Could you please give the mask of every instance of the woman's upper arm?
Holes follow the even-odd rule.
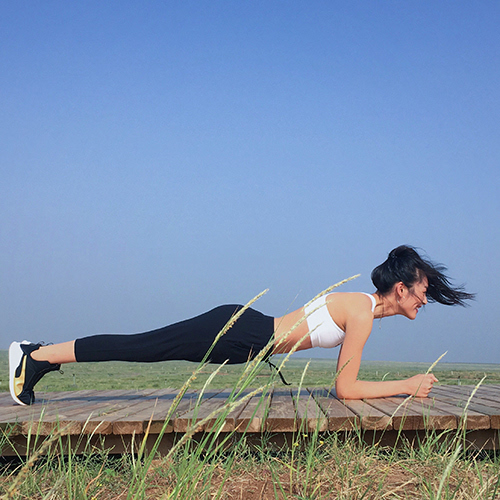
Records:
[[[348,398],[349,389],[353,386],[357,379],[363,350],[365,344],[371,332],[373,321],[373,315],[370,310],[354,315],[346,321],[346,335],[338,357],[336,387],[338,397]]]

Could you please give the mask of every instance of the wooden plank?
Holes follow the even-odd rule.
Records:
[[[365,400],[371,405],[392,416],[392,422],[394,430],[412,430],[435,429],[455,429],[457,426],[457,419],[455,415],[450,413],[439,410],[423,403],[424,398],[392,397],[389,398]]]
[[[300,393],[298,389],[292,389],[291,394],[292,400],[294,404],[300,430],[304,432],[312,432],[316,431],[323,432],[328,430],[328,420],[325,414],[310,393],[304,388]]]
[[[224,416],[216,415],[203,424],[197,425],[203,420],[209,417],[215,412],[223,408],[227,403],[228,398],[231,393],[231,389],[227,389],[214,394],[208,398],[204,398],[201,404],[182,415],[182,418],[176,419],[174,426],[175,432],[187,432],[193,425],[197,426],[197,432],[214,430],[214,426],[218,425],[217,429],[222,432],[228,432],[235,429],[236,421],[236,415],[234,411]],[[224,418],[224,423],[221,422],[220,418]],[[222,424],[222,428],[219,428],[220,424]]]
[[[190,407],[174,420],[174,432],[186,432],[199,422],[204,418],[210,415],[214,408],[218,408],[225,402],[221,399],[216,399],[215,402],[210,400],[222,392],[222,390],[213,390],[204,393],[202,398],[199,402],[198,397],[189,400]],[[200,427],[199,432],[203,429]]]
[[[427,398],[418,398],[407,398],[401,410],[406,406],[410,410],[421,416],[418,420],[418,426],[415,426],[415,430],[431,429],[436,430],[440,430],[457,429],[458,419],[454,412],[450,412],[445,408],[440,408],[433,404],[427,404],[431,401]],[[387,398],[389,400],[401,405],[401,400],[406,398]],[[398,429],[397,425],[394,421],[394,428]],[[398,414],[396,421],[399,417]]]
[[[483,382],[482,384],[478,385],[477,390],[478,392],[482,392],[487,393],[495,397],[495,400],[499,401],[500,395],[500,385],[498,385],[488,384]],[[469,387],[473,389],[477,386],[452,386],[455,387]]]
[[[121,417],[117,420],[132,420],[143,421],[144,432],[148,431],[150,434],[169,433],[173,432],[173,423],[178,406],[174,412],[170,410],[179,392],[178,390],[166,388],[167,389],[161,389],[150,396],[139,406],[137,406],[132,414],[126,417]],[[196,395],[197,391],[190,391],[190,394]],[[169,420],[166,422],[167,416]]]
[[[493,420],[497,422],[500,426],[500,395],[498,396],[492,391],[482,390],[479,388],[475,395],[472,398],[472,402],[476,404],[480,404],[491,408],[496,410],[496,414]]]
[[[312,388],[307,388],[327,417],[328,421],[328,430],[333,431],[350,431],[360,427],[360,422],[359,417],[343,404],[325,388],[318,389]]]
[[[254,432],[295,432],[299,430],[352,430],[359,427],[369,430],[389,430],[393,428],[407,430],[455,428],[460,422],[464,408],[473,390],[474,386],[435,386],[429,398],[408,400],[400,409],[401,398],[383,398],[363,401],[347,400],[342,402],[327,390],[314,388],[307,391],[283,389],[274,391],[271,396],[255,396],[246,403],[227,414],[221,431]],[[174,400],[176,391],[169,389],[143,391],[72,391],[37,394],[38,403],[29,407],[16,405],[6,392],[0,400],[0,428],[9,428],[10,436],[31,434],[48,435],[66,426],[65,434],[75,434],[95,432],[104,435],[114,433],[118,435],[143,434],[152,416],[150,431],[153,435],[159,433],[165,424],[165,419]],[[466,423],[467,431],[478,430],[500,429],[500,385],[479,387],[468,407]],[[189,391],[181,401],[163,431],[174,432],[176,421],[178,432],[187,429],[195,416],[193,409],[198,397],[197,391]],[[205,395],[196,416],[195,423],[226,404],[230,391],[214,391]],[[211,431],[215,423],[215,418],[204,425],[200,430]]]
[[[1,411],[3,407],[7,407],[11,404],[15,404],[15,403],[10,394],[10,392],[0,392],[0,414],[1,416]]]
[[[105,414],[88,418],[88,425],[90,429],[95,425],[99,425],[99,422],[111,423],[112,427],[112,433],[116,435],[143,434],[145,427],[144,420],[135,418],[135,413],[142,410],[146,407],[154,405],[155,395],[160,394],[162,390],[146,390],[140,392],[136,397],[128,399],[122,399],[114,398],[109,406],[106,407]]]
[[[39,424],[41,432],[45,435],[51,434],[52,432],[69,422],[72,428],[77,434],[94,432],[98,424],[99,433],[107,434],[111,432],[111,428],[107,422],[101,423],[99,416],[104,413],[109,413],[115,409],[129,405],[134,401],[141,397],[143,392],[127,390],[116,390],[114,391],[75,391],[71,393],[71,397],[62,394],[58,397],[51,397],[46,400],[45,409],[45,414],[43,415]],[[93,425],[91,421],[96,419],[97,414],[97,424]],[[79,425],[81,430],[76,432]]]
[[[483,383],[478,387],[478,391],[483,391],[483,392],[491,394],[497,401],[500,400],[500,385]]]
[[[82,390],[78,391],[65,391],[47,392],[38,393],[36,401],[34,406],[45,405],[59,401],[74,401],[89,397],[96,395],[100,395],[105,391],[87,390]]]
[[[452,400],[459,406],[463,408],[466,405],[470,395],[464,393],[463,391],[455,391],[448,387],[438,386],[434,386],[429,394],[428,398],[433,398],[438,399],[443,401]]]
[[[477,403],[474,397],[473,400],[469,403],[468,408],[470,410],[490,417],[490,428],[495,429],[500,429],[500,412],[499,408],[491,406],[489,402],[481,400]],[[454,395],[451,391],[441,389],[441,387],[434,387],[430,393],[430,397],[443,402],[448,403],[457,407],[463,409],[467,403],[468,399],[467,395],[456,392]]]
[[[472,386],[438,386],[436,388],[440,394],[451,395],[461,399],[465,404],[469,400],[474,389]],[[472,398],[473,401],[487,406],[500,408],[500,398],[495,398],[495,394],[488,391],[483,391],[480,386]]]
[[[240,408],[232,412],[228,412],[227,408],[228,400],[231,394],[231,389],[223,391],[207,402],[209,404],[202,409],[206,414],[204,418],[209,417],[214,412],[220,409],[222,413],[217,413],[203,425],[202,430],[206,432],[209,431],[214,431],[227,432],[234,431],[236,423],[236,417],[240,412],[242,408]]]
[[[422,398],[422,405],[424,405],[431,409],[436,409],[445,413],[456,416],[458,428],[462,428],[463,424],[467,430],[473,430],[488,429],[491,427],[490,416],[485,414],[480,413],[468,408],[464,415],[464,409],[456,405],[433,398]],[[433,427],[436,429],[439,427]]]
[[[384,414],[391,416],[392,427],[396,430],[411,430],[422,429],[424,421],[422,413],[414,410],[408,403],[404,404],[404,400],[400,399],[395,401],[392,401],[387,398],[379,398],[375,399],[365,399],[364,402],[375,408]]]
[[[136,434],[141,434],[149,428],[149,433],[155,430],[154,424],[158,423],[161,417],[161,426],[158,432],[163,429],[168,411],[165,411],[165,405],[169,409],[175,398],[178,391],[170,389],[159,389],[150,394],[143,394],[139,401],[134,405],[126,415],[121,416],[115,415],[116,417],[112,423],[113,434],[122,435],[131,433],[128,431],[132,428]],[[163,431],[168,433],[173,431],[173,419],[170,419]],[[136,432],[141,428],[142,432]]]
[[[272,432],[294,432],[298,430],[298,425],[295,407],[289,390],[277,390],[275,389],[272,394],[271,404],[265,422],[265,430]]]
[[[70,404],[75,404],[66,402],[67,398],[74,395],[74,392],[68,391],[63,392],[44,394],[44,404],[37,403],[31,406],[24,406],[16,405],[10,409],[9,414],[4,413],[3,418],[3,423],[16,423],[12,435],[21,434],[33,434],[48,435],[52,433],[56,428],[64,434],[78,434],[81,430],[81,426],[72,422],[61,419],[58,420],[57,416],[61,409],[65,408]],[[50,401],[50,403],[45,403],[45,401]],[[87,393],[92,391],[84,391]]]
[[[41,398],[38,398],[36,403],[34,405],[28,406],[19,405],[11,399],[6,407],[1,408],[0,414],[0,418],[5,419],[10,418],[11,416],[31,414],[39,414],[43,411],[46,411],[46,406],[48,401],[58,404],[57,401],[63,400],[75,393],[71,391],[60,392],[50,393],[43,393]]]
[[[91,425],[86,425],[91,416],[93,411],[102,411],[103,407],[103,398],[107,405],[114,399],[120,399],[127,403],[131,400],[136,398],[141,394],[136,391],[124,390],[96,394],[96,391],[80,391],[58,396],[51,396],[49,400],[44,401],[45,411],[38,423],[37,432],[42,435],[50,435],[54,432],[64,429],[64,434],[71,434],[76,435],[81,433],[88,434],[91,430],[96,431]],[[107,434],[109,431],[104,423],[100,425],[100,431]],[[98,398],[98,402],[94,404],[95,398]]]
[[[265,420],[270,408],[271,400],[271,393],[255,396],[254,396],[249,400],[247,404],[236,418],[235,429],[238,432],[248,432],[253,433],[264,432],[265,428]]]
[[[183,421],[182,420],[185,413],[193,409],[199,396],[199,390],[187,390],[173,411],[171,407],[174,402],[176,395],[167,396],[169,395],[162,396],[159,406],[156,408],[150,428],[150,434],[159,434],[165,425],[165,420],[169,415],[169,421],[165,430],[168,433],[175,431],[175,420]]]
[[[237,430],[238,424],[238,418],[247,406],[251,398],[247,401],[239,402],[254,390],[248,389],[240,394],[237,399],[233,398],[230,404],[235,407],[224,416],[224,423],[221,427],[217,422],[221,417],[219,416],[216,418],[210,420],[204,425],[203,430],[211,432],[215,430],[222,432],[228,432]],[[232,391],[226,391],[227,397],[229,397]]]
[[[42,406],[22,406],[15,404],[8,407],[9,408],[4,408],[0,414],[1,422],[4,423],[15,422],[20,420],[28,419],[32,416],[39,416],[42,410]]]
[[[74,404],[62,409],[56,408],[53,415],[43,423],[47,426],[47,432],[51,434],[50,424],[52,422],[55,430],[58,421],[64,420],[73,422],[75,426],[80,425],[82,434],[88,434],[94,433],[101,434],[108,434],[112,433],[112,422],[105,418],[100,417],[104,414],[108,415],[114,411],[126,407],[133,407],[144,395],[144,391],[128,390],[116,390],[112,391],[93,391],[93,393],[87,395],[79,394],[78,398],[74,397]]]
[[[471,395],[474,387],[456,386],[436,386],[431,390],[430,396],[442,398],[450,397],[460,401],[464,407],[470,399],[472,402],[477,403],[495,408],[496,406],[500,411],[500,399],[495,400],[493,396],[477,391],[471,399]]]
[[[72,416],[75,421],[81,422],[82,426],[82,432],[85,434],[95,434],[108,435],[113,433],[113,419],[107,418],[108,416],[117,412],[124,408],[130,408],[141,400],[147,394],[143,391],[135,391],[124,390],[122,391],[108,391],[96,393],[90,396],[87,402],[80,408],[75,408],[69,412],[68,416]]]
[[[359,417],[362,429],[367,430],[389,430],[393,429],[391,417],[389,414],[379,410],[363,400],[341,400],[341,402]]]

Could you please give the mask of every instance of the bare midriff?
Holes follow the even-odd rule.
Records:
[[[308,327],[306,319],[304,317],[304,308],[302,307],[282,317],[274,319],[274,326],[275,338],[273,354],[288,353],[297,345],[297,350],[312,349],[311,341],[308,335]]]

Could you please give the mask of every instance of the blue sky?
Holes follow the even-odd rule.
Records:
[[[451,276],[478,296],[469,309],[429,305],[413,323],[401,317],[377,321],[364,353],[365,359],[431,362],[447,350],[446,361],[497,362],[500,345],[497,285],[500,280],[500,167],[499,114],[500,65],[499,4],[495,2],[377,2],[359,1],[263,2],[195,1],[171,2],[4,2],[0,8],[0,253],[2,257],[0,297],[0,349],[15,339],[58,342],[97,332],[140,332],[192,316],[223,303],[244,303],[268,287],[269,291],[256,308],[276,317],[303,304],[324,288],[359,272],[362,276],[343,290],[373,292],[369,274],[396,245],[407,243],[424,249],[431,258],[447,265]],[[335,349],[309,351],[307,355],[337,357]]]

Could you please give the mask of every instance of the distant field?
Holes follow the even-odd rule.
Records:
[[[195,363],[170,361],[159,363],[127,363],[119,362],[70,364],[63,366],[64,374],[53,372],[44,377],[37,386],[37,390],[42,391],[80,390],[87,389],[119,389],[180,388],[196,367]],[[441,384],[476,384],[486,375],[485,383],[500,384],[500,364],[438,363],[434,371]],[[359,377],[365,380],[391,380],[408,377],[426,371],[429,365],[425,363],[375,362],[363,361]],[[308,386],[328,386],[332,383],[336,364],[335,360],[313,359],[309,365],[303,383]],[[243,366],[234,365],[224,367],[211,383],[211,387],[218,388],[234,387]],[[283,371],[285,378],[294,386],[298,385],[307,363],[306,359],[290,359]],[[8,391],[8,358],[7,351],[0,351],[0,391]],[[191,386],[197,388],[202,387],[209,375],[219,365],[208,365]],[[264,378],[270,374],[270,367],[264,365],[260,376]]]

